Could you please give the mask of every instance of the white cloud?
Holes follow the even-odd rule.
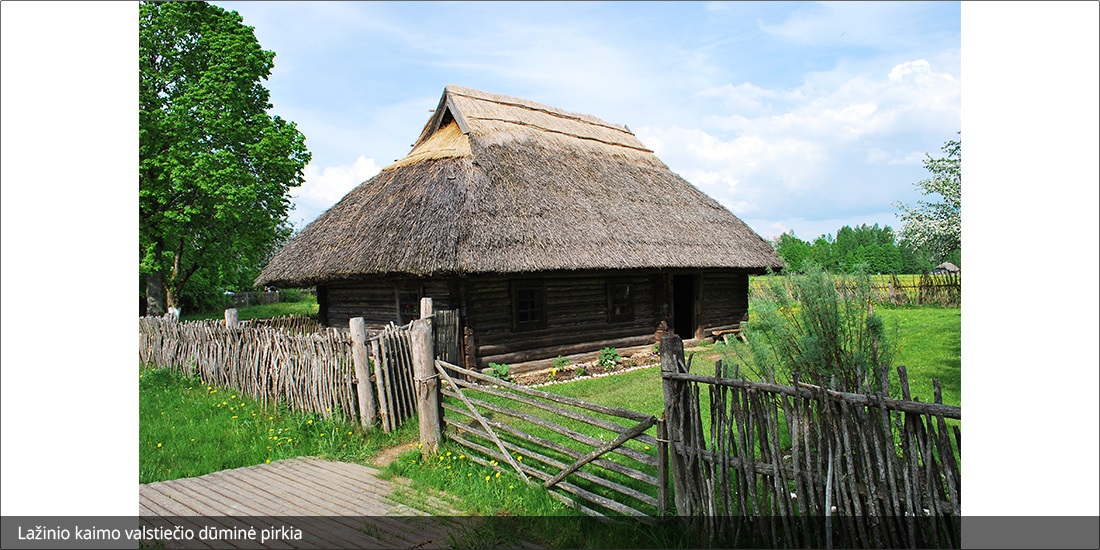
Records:
[[[321,169],[312,164],[306,167],[304,173],[305,181],[302,186],[291,191],[291,195],[295,208],[292,219],[296,224],[311,221],[337,202],[356,186],[377,174],[381,169],[373,159],[360,156],[352,165],[332,166]]]

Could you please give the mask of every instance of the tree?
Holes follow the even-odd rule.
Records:
[[[936,159],[927,154],[923,165],[931,176],[914,184],[925,195],[937,194],[944,198],[942,202],[918,201],[916,205],[910,206],[899,202],[893,205],[901,210],[899,217],[903,223],[901,236],[916,247],[927,249],[935,262],[942,262],[949,258],[958,258],[961,246],[961,140],[948,140],[942,148],[945,157]]]
[[[261,49],[252,28],[244,25],[239,14],[202,2],[142,3],[139,10],[139,205],[140,265],[150,314],[160,313],[166,307],[178,307],[189,282],[203,281],[207,291],[228,284],[237,284],[267,261],[275,246],[290,234],[288,190],[303,183],[303,170],[311,157],[295,124],[270,114],[269,92],[261,83],[270,75],[275,53]]]
[[[801,271],[803,262],[810,254],[810,245],[795,236],[793,231],[779,235],[775,247],[777,252],[786,263],[785,272],[792,272],[796,273]]]

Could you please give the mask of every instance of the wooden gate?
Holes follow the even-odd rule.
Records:
[[[518,385],[442,361],[434,363],[442,383],[444,418],[448,438],[472,451],[469,459],[505,473],[513,472],[524,480],[538,479],[553,497],[589,515],[602,516],[612,513],[647,518],[666,513],[667,464],[664,443],[645,432],[657,425],[659,432],[663,426],[657,418],[633,411],[591,403]]]

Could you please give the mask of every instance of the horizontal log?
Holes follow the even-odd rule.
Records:
[[[509,364],[515,362],[524,362],[541,359],[599,350],[608,347],[617,348],[651,344],[655,342],[655,337],[652,333],[645,335],[585,342],[574,344],[548,347],[519,352],[479,357],[479,366],[486,365],[490,363],[500,363]]]
[[[512,372],[518,374],[551,368],[556,360],[556,357],[542,359],[519,363],[511,363]],[[570,364],[590,361],[598,357],[599,350],[593,350],[593,351],[565,356]],[[621,355],[625,357],[652,349],[654,343],[648,343],[640,346],[624,347],[617,348]]]
[[[478,351],[483,355],[499,355],[529,349],[562,345],[573,344],[588,338],[592,332],[601,331],[605,339],[619,338],[644,334],[652,334],[655,328],[644,325],[617,326],[602,323],[596,324],[567,327],[557,327],[553,329],[542,331],[536,336],[521,335],[516,333],[509,333],[507,339],[500,337],[494,338],[501,343],[493,343],[483,342]]]
[[[575,472],[585,465],[595,460],[602,455],[612,451],[656,424],[656,418],[650,418],[627,431],[619,435],[616,439],[604,446],[594,450],[567,467],[545,483],[544,486],[548,488],[553,486],[570,474]]]
[[[728,378],[720,378],[663,371],[661,374],[663,378],[705,383],[714,385],[746,388],[804,398],[812,398],[818,395],[823,388],[799,382],[799,388],[768,383]],[[911,413],[957,419],[961,419],[961,408],[948,405],[901,400],[884,397],[882,401],[887,409]],[[826,395],[852,404],[866,406],[878,406],[877,397],[825,389]]]

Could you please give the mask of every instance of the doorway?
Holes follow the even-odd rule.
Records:
[[[674,331],[681,339],[686,340],[694,338],[695,334],[695,297],[696,275],[673,275],[673,317]]]

